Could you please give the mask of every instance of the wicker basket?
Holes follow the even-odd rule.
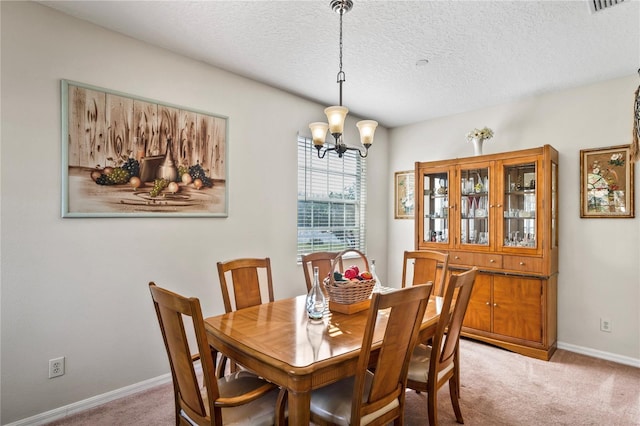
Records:
[[[369,271],[369,264],[365,255],[359,251],[354,249],[347,249],[337,254],[336,258],[331,261],[331,272],[328,277],[324,279],[325,288],[329,296],[330,302],[334,302],[339,304],[346,305],[358,303],[367,300],[370,296],[376,282],[375,279],[356,281],[335,281],[333,273],[336,267],[339,263],[339,259],[346,253],[353,252],[357,254],[363,259],[365,269]]]

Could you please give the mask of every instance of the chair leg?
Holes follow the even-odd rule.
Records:
[[[434,386],[432,383],[429,383],[428,388],[427,397],[428,417],[429,421],[429,425],[434,426],[438,426],[437,417],[437,391],[438,393],[437,385]]]
[[[222,378],[225,376],[227,363],[227,357],[221,354],[220,353],[220,357],[219,362],[217,366],[217,370],[216,375],[218,378]]]
[[[287,401],[288,395],[287,389],[281,388],[276,401],[276,405],[275,410],[276,414],[275,421],[275,426],[284,426],[288,425],[288,420],[286,416],[286,409],[285,409]]]
[[[459,387],[459,383],[455,374],[454,374],[449,381],[449,388],[452,405],[456,417],[456,421],[461,424],[464,424],[464,422],[459,403],[459,396],[458,391]]]
[[[461,394],[460,383],[461,383],[460,378],[460,351],[459,340],[458,340],[455,351],[454,360],[454,373],[456,377],[457,384],[457,388],[458,398]]]

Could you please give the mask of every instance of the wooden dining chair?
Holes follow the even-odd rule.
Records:
[[[240,309],[261,304],[264,302],[261,289],[265,287],[265,283],[260,280],[261,275],[266,282],[266,287],[268,294],[268,301],[273,303],[274,299],[270,258],[266,258],[242,258],[221,262],[217,262],[217,266],[225,310],[227,313]],[[218,377],[222,377],[225,373],[227,361],[227,357],[222,355],[218,367]],[[232,360],[230,363],[230,371],[233,372],[237,371],[237,365]],[[229,288],[232,288],[234,301],[232,306]]]
[[[432,287],[431,283],[384,293],[374,293],[372,297],[357,365],[354,376],[344,379],[322,388],[312,391],[310,407],[311,420],[318,425],[336,424],[343,425],[383,425],[393,421],[397,425],[403,424],[406,384],[408,363],[417,338]],[[384,330],[376,329],[377,321],[386,317],[386,326]],[[370,370],[371,360],[376,360]],[[373,349],[377,358],[372,356]],[[374,343],[374,333],[377,339]],[[379,311],[389,309],[383,313]]]
[[[449,254],[436,251],[424,250],[418,251],[404,251],[403,266],[402,287],[429,282],[434,282],[433,295],[442,296],[444,292],[444,287],[448,273]],[[412,270],[412,277],[409,277],[409,272]],[[409,264],[411,261],[413,264],[412,268]]]
[[[264,302],[261,291],[261,286],[260,276],[263,275],[266,280],[266,286],[268,293],[268,301],[274,301],[274,297],[272,279],[270,258],[241,258],[217,263],[218,274],[222,292],[225,309],[226,313],[243,308],[258,305]],[[229,281],[233,290],[234,301],[234,305],[232,306],[229,290]],[[229,275],[230,281],[226,280]]]
[[[317,266],[319,269],[319,275],[321,282],[327,276],[329,272],[332,272],[331,265],[332,260],[338,256],[339,252],[315,252],[301,256],[302,265],[307,289],[307,291],[310,291],[312,285],[313,275],[313,268]],[[343,271],[342,257],[338,261],[339,270]]]
[[[220,379],[216,377],[215,371],[214,354],[208,343],[199,301],[197,298],[187,298],[162,288],[151,282],[149,286],[169,361],[173,382],[175,405],[176,425],[190,426],[195,425],[273,425],[276,421],[276,405],[279,391],[276,386],[261,379],[248,371],[241,371]],[[186,329],[195,339],[195,345],[199,354],[193,357]],[[193,364],[199,358],[202,368],[201,384]]]
[[[448,381],[451,401],[458,424],[464,422],[459,403],[459,364],[457,360],[460,332],[477,273],[477,267],[470,270],[459,274],[451,274],[449,277],[437,326],[431,345],[420,344],[415,346],[409,365],[407,387],[418,391],[427,392],[427,404],[429,424],[433,426],[437,426],[437,392]]]

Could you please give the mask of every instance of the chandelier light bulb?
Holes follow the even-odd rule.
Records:
[[[323,146],[325,142],[327,131],[329,127],[328,123],[320,122],[315,122],[308,124],[311,131],[314,146],[319,147]]]
[[[368,149],[373,142],[375,130],[378,126],[378,122],[373,120],[363,120],[356,123],[357,128],[358,127],[360,134],[361,143]]]
[[[348,108],[341,106],[330,106],[332,107],[327,107],[324,111],[327,117],[329,124],[329,129],[331,134],[342,134],[343,132],[345,119],[348,112]]]

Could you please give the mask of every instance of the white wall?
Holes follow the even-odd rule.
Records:
[[[629,144],[631,140],[634,92],[638,86],[638,77],[635,73],[628,77],[535,97],[525,100],[394,129],[390,131],[390,172],[413,169],[415,161],[429,161],[473,155],[473,149],[464,136],[473,128],[487,126],[494,130],[496,136],[484,143],[483,152],[489,154],[534,147],[550,144],[559,151],[559,208],[560,244],[558,295],[558,341],[562,347],[640,365],[640,213],[636,195],[636,219],[581,219],[579,213],[580,149]],[[414,248],[413,221],[389,219],[389,276],[401,276],[402,266],[401,252]],[[599,330],[600,317],[611,319],[612,333],[604,333]],[[635,191],[640,191],[640,174],[635,165]]]
[[[224,312],[215,265],[216,261],[248,256],[271,256],[276,299],[305,293],[303,273],[296,263],[297,131],[308,133],[307,124],[323,116],[322,106],[83,22],[32,2],[1,2],[1,101],[2,105],[1,162],[2,203],[1,220],[1,362],[1,424],[8,423],[167,373],[168,365],[147,285],[150,280],[184,294],[200,297],[205,316]],[[61,219],[60,79],[68,79],[229,117],[229,218],[147,218]],[[389,214],[387,132],[380,127],[368,161],[370,173],[368,207],[368,256],[378,259],[380,271],[386,270],[386,226]],[[48,359],[66,355],[66,375],[52,380],[47,378]],[[349,118],[347,140],[358,143],[355,117]]]

